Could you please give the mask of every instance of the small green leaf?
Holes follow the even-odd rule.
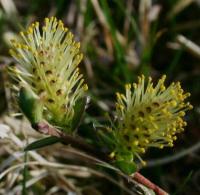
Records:
[[[122,160],[117,160],[119,161],[115,161],[114,165],[115,163],[115,167],[116,166],[123,172],[126,174],[130,175],[135,172],[136,172],[137,168],[137,165],[133,162],[129,162]]]
[[[80,122],[84,113],[87,101],[87,100],[86,96],[85,98],[82,98],[77,101],[74,107],[74,114],[75,112],[72,122],[71,127],[72,131],[76,129],[80,124]]]
[[[33,142],[27,146],[26,147],[24,150],[24,151],[28,151],[37,149],[47,146],[54,144],[58,142],[60,142],[60,138],[53,136],[49,136],[51,137],[46,137],[38,140],[34,142]]]
[[[133,161],[133,157],[134,157],[133,153],[129,151],[123,151],[120,153],[121,154],[117,156],[117,160],[120,160],[121,162],[121,160],[129,162],[132,162]]]
[[[22,111],[31,123],[31,124],[35,124],[41,121],[42,119],[43,106],[41,102],[38,98],[33,92],[30,88],[24,87],[23,86],[20,90],[18,102],[19,102],[19,105]]]

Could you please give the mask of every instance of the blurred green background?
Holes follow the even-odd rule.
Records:
[[[150,161],[146,168],[141,169],[141,173],[154,182],[172,194],[200,194],[200,157],[198,153],[200,136],[200,47],[200,4],[200,0],[136,0],[54,0],[0,0],[0,7],[0,111],[2,117],[12,109],[11,101],[7,84],[7,77],[5,73],[5,67],[9,64],[13,63],[13,59],[8,55],[9,45],[9,40],[19,31],[26,27],[32,22],[36,20],[42,22],[45,17],[51,16],[55,16],[62,20],[69,29],[75,34],[75,38],[81,42],[81,47],[84,54],[84,59],[81,64],[81,69],[89,86],[91,101],[84,123],[86,123],[98,121],[102,123],[106,122],[105,117],[106,112],[112,113],[114,109],[115,93],[123,90],[125,83],[135,81],[138,75],[152,76],[155,81],[163,74],[167,74],[167,82],[177,81],[181,82],[184,90],[191,93],[190,101],[195,108],[187,114],[186,119],[188,125],[184,133],[180,135],[173,149],[151,150],[145,155],[144,160]],[[158,162],[158,158],[163,160]]]

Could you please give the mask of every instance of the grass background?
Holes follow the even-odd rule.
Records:
[[[163,74],[167,74],[167,83],[174,81],[180,81],[184,89],[192,94],[190,100],[194,109],[187,114],[186,119],[188,125],[182,135],[180,135],[173,149],[151,150],[143,157],[151,163],[147,167],[142,169],[141,173],[154,182],[172,194],[200,194],[200,157],[198,153],[200,136],[200,103],[199,99],[200,93],[200,48],[197,46],[200,45],[200,1],[196,0],[169,0],[165,1],[157,0],[140,0],[136,1],[130,0],[123,1],[119,0],[45,0],[29,0],[25,1],[19,0],[0,1],[0,53],[0,110],[2,119],[13,110],[10,102],[9,89],[6,84],[7,82],[7,77],[5,73],[5,67],[9,64],[14,62],[8,53],[10,37],[16,36],[16,33],[26,27],[32,22],[37,20],[42,22],[44,17],[51,16],[55,16],[63,20],[67,27],[75,34],[75,38],[81,42],[84,59],[81,65],[81,69],[89,86],[90,91],[91,101],[84,123],[88,123],[97,121],[101,122],[105,122],[105,112],[112,113],[114,108],[115,93],[123,90],[125,83],[135,81],[138,75],[143,74],[147,76],[152,76],[155,81]],[[113,187],[111,187],[104,181],[99,181],[87,180],[87,186],[85,180],[78,179],[80,183],[79,188],[84,189],[94,186],[90,189],[97,191],[87,192],[86,194],[96,194],[100,193],[123,194],[123,190],[119,191]],[[41,188],[41,183],[37,183],[28,191],[34,193],[46,193],[49,186],[48,179],[42,181],[46,189]],[[5,148],[4,142],[0,142],[1,146],[1,153],[0,162],[3,162],[12,153]],[[186,42],[179,40],[180,34],[192,42],[192,47]],[[50,151],[44,150],[48,153],[41,152],[42,154],[51,156]],[[58,181],[54,178],[50,183],[54,184]],[[0,185],[3,189],[7,188],[5,183]],[[160,162],[155,160],[160,158],[165,160]],[[17,179],[12,186],[18,185]],[[57,159],[63,159],[58,154]],[[183,155],[180,159],[179,154]],[[102,189],[98,186],[104,186]],[[171,159],[175,154],[175,158]]]

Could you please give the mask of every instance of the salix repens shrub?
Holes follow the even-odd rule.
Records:
[[[37,21],[31,25],[26,31],[20,33],[20,39],[16,40],[12,40],[12,48],[9,52],[18,63],[16,67],[10,67],[10,75],[19,82],[15,88],[19,88],[19,106],[31,123],[36,123],[43,119],[47,121],[52,125],[58,127],[67,134],[72,134],[77,126],[74,122],[79,124],[81,115],[81,110],[75,107],[85,106],[85,101],[86,92],[88,88],[84,81],[82,74],[80,74],[78,66],[83,57],[80,51],[80,43],[74,41],[72,33],[65,28],[63,22],[53,17],[45,19],[43,27]],[[114,118],[109,127],[105,126],[103,131],[99,129],[89,132],[96,134],[100,139],[96,140],[92,140],[94,147],[98,146],[98,150],[106,147],[106,154],[115,165],[128,174],[131,174],[135,169],[136,165],[135,163],[137,158],[144,164],[141,155],[145,153],[150,147],[156,147],[161,149],[168,146],[172,147],[179,133],[183,131],[187,123],[183,120],[186,111],[192,108],[191,104],[185,100],[191,95],[183,91],[179,82],[173,83],[166,87],[164,83],[166,76],[162,77],[154,87],[151,77],[147,79],[142,75],[135,84],[125,84],[125,93],[117,93],[116,109],[114,114]]]

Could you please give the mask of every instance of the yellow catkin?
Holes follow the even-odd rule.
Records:
[[[26,31],[18,33],[21,38],[20,40],[11,40],[12,46],[10,53],[20,65],[18,69],[11,69],[12,75],[22,83],[29,86],[35,94],[41,98],[44,104],[46,117],[57,125],[69,125],[73,118],[74,114],[74,106],[78,99],[82,98],[89,87],[84,83],[83,76],[79,72],[78,66],[83,57],[82,53],[80,51],[80,43],[73,40],[73,34],[65,28],[63,22],[54,17],[49,18],[45,18],[43,27],[37,21],[29,26]]]
[[[116,117],[118,121],[115,132],[116,137],[122,145],[122,147],[126,147],[128,151],[134,154],[144,154],[149,147],[156,147],[162,149],[165,147],[172,147],[174,142],[177,138],[177,134],[183,131],[184,127],[188,124],[184,121],[185,111],[192,109],[192,105],[184,100],[191,95],[189,93],[185,93],[181,87],[180,82],[174,83],[166,87],[164,83],[167,75],[162,76],[158,81],[157,85],[153,85],[151,77],[148,78],[146,84],[144,74],[138,78],[138,83],[128,84],[125,85],[125,94],[116,93],[117,98],[116,109]]]

